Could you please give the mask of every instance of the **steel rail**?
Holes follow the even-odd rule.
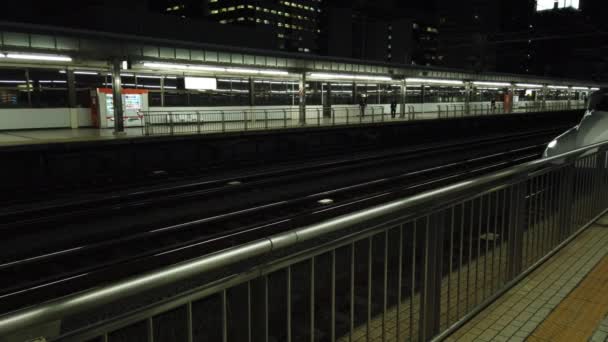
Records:
[[[290,231],[265,238],[158,270],[52,301],[4,315],[0,317],[0,336],[11,334],[30,327],[37,326],[60,319],[65,316],[71,315],[149,290],[181,281],[202,273],[220,269],[242,261],[263,256],[298,245],[304,242],[346,229],[353,226],[371,222],[380,218],[399,214],[404,210],[417,208],[424,211],[446,205],[473,193],[477,193],[479,189],[495,186],[498,182],[509,183],[525,178],[530,173],[540,168],[553,169],[566,162],[588,153],[607,147],[608,143],[598,143],[557,156],[533,161],[519,165],[494,173],[384,204]]]

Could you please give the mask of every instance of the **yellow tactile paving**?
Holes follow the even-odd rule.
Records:
[[[561,250],[549,261],[545,263],[448,338],[447,341],[552,341],[552,339],[540,338],[531,334],[551,313],[582,281],[608,254],[608,227],[596,225],[587,229],[573,241]],[[586,341],[589,336],[585,337],[574,332],[567,335],[567,341]],[[564,316],[562,324],[571,324]],[[600,324],[596,321],[591,331]],[[602,272],[608,273],[608,269]]]
[[[596,328],[608,312],[608,256],[605,256],[583,280],[555,309],[547,318],[532,334],[532,340],[565,342],[576,341],[586,341],[591,337]]]

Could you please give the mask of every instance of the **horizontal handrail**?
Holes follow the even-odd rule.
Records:
[[[245,260],[264,256],[276,251],[292,247],[304,242],[360,224],[372,222],[377,219],[397,214],[407,209],[422,208],[426,211],[446,206],[466,196],[477,194],[481,188],[495,186],[497,182],[509,183],[528,177],[530,173],[543,167],[547,169],[556,168],[593,150],[608,148],[608,141],[588,146],[560,155],[548,158],[535,160],[500,171],[391,202],[286,232],[271,236],[164,268],[70,296],[0,316],[0,336],[6,335],[44,324],[131,296],[135,294],[181,281],[202,273],[220,269]],[[412,215],[420,213],[413,211]]]

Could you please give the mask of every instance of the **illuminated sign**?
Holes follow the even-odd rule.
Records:
[[[557,9],[562,8],[568,8],[579,9],[579,0],[537,0],[537,6],[536,10],[541,11]]]
[[[195,77],[185,77],[185,89],[202,90],[213,90],[217,89],[217,81],[215,78]]]

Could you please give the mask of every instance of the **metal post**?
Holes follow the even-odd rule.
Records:
[[[306,74],[302,72],[299,82],[299,122],[302,126],[306,124]]]
[[[509,218],[510,224],[508,235],[508,245],[507,258],[508,262],[507,271],[507,279],[511,280],[518,276],[521,273],[523,257],[522,253],[523,249],[524,226],[526,221],[526,197],[527,187],[525,181],[516,185],[511,188],[510,208],[512,208]]]
[[[326,92],[327,94],[325,100],[323,104],[323,116],[326,117],[330,117],[332,114],[332,92],[331,83],[328,82],[326,85]]]
[[[67,76],[68,98],[68,105],[70,108],[74,108],[77,106],[76,101],[76,86],[74,70],[72,69],[68,69],[67,72]]]
[[[438,213],[433,214],[427,218],[427,225],[425,235],[425,245],[424,258],[425,264],[423,267],[421,300],[421,341],[429,340],[438,333],[440,329],[441,295],[441,284],[443,243],[445,212],[441,211]]]
[[[199,111],[196,111],[197,119],[197,133],[200,134],[201,132],[201,116]],[[223,133],[225,131],[225,127],[223,126],[222,125],[222,129]],[[222,110],[222,117],[224,116],[224,112]],[[222,119],[222,123],[224,122]]]
[[[25,69],[26,86],[27,90],[28,107],[32,107],[32,99],[31,97],[32,87],[29,73],[29,69]]]
[[[400,114],[401,118],[405,118],[406,110],[406,96],[407,88],[405,79],[404,79],[401,86],[400,90],[401,90],[401,96]]]
[[[249,84],[248,91],[249,89],[248,95],[249,93],[249,106],[252,107],[255,105],[255,84],[253,78],[250,77],[248,80]]]
[[[470,101],[472,90],[472,84],[470,81],[466,81],[468,82],[465,82],[465,102],[464,106],[463,115],[467,115],[467,117],[470,113]]]
[[[161,107],[164,107],[165,105],[165,94],[164,92],[165,88],[164,83],[165,85],[165,76],[162,76],[160,79],[160,93]]]
[[[122,93],[121,70],[121,60],[116,58],[112,62],[112,83],[113,89],[114,119],[115,123],[114,126],[114,134],[124,134],[124,118],[122,98]],[[172,132],[173,134],[173,127],[171,127]]]

